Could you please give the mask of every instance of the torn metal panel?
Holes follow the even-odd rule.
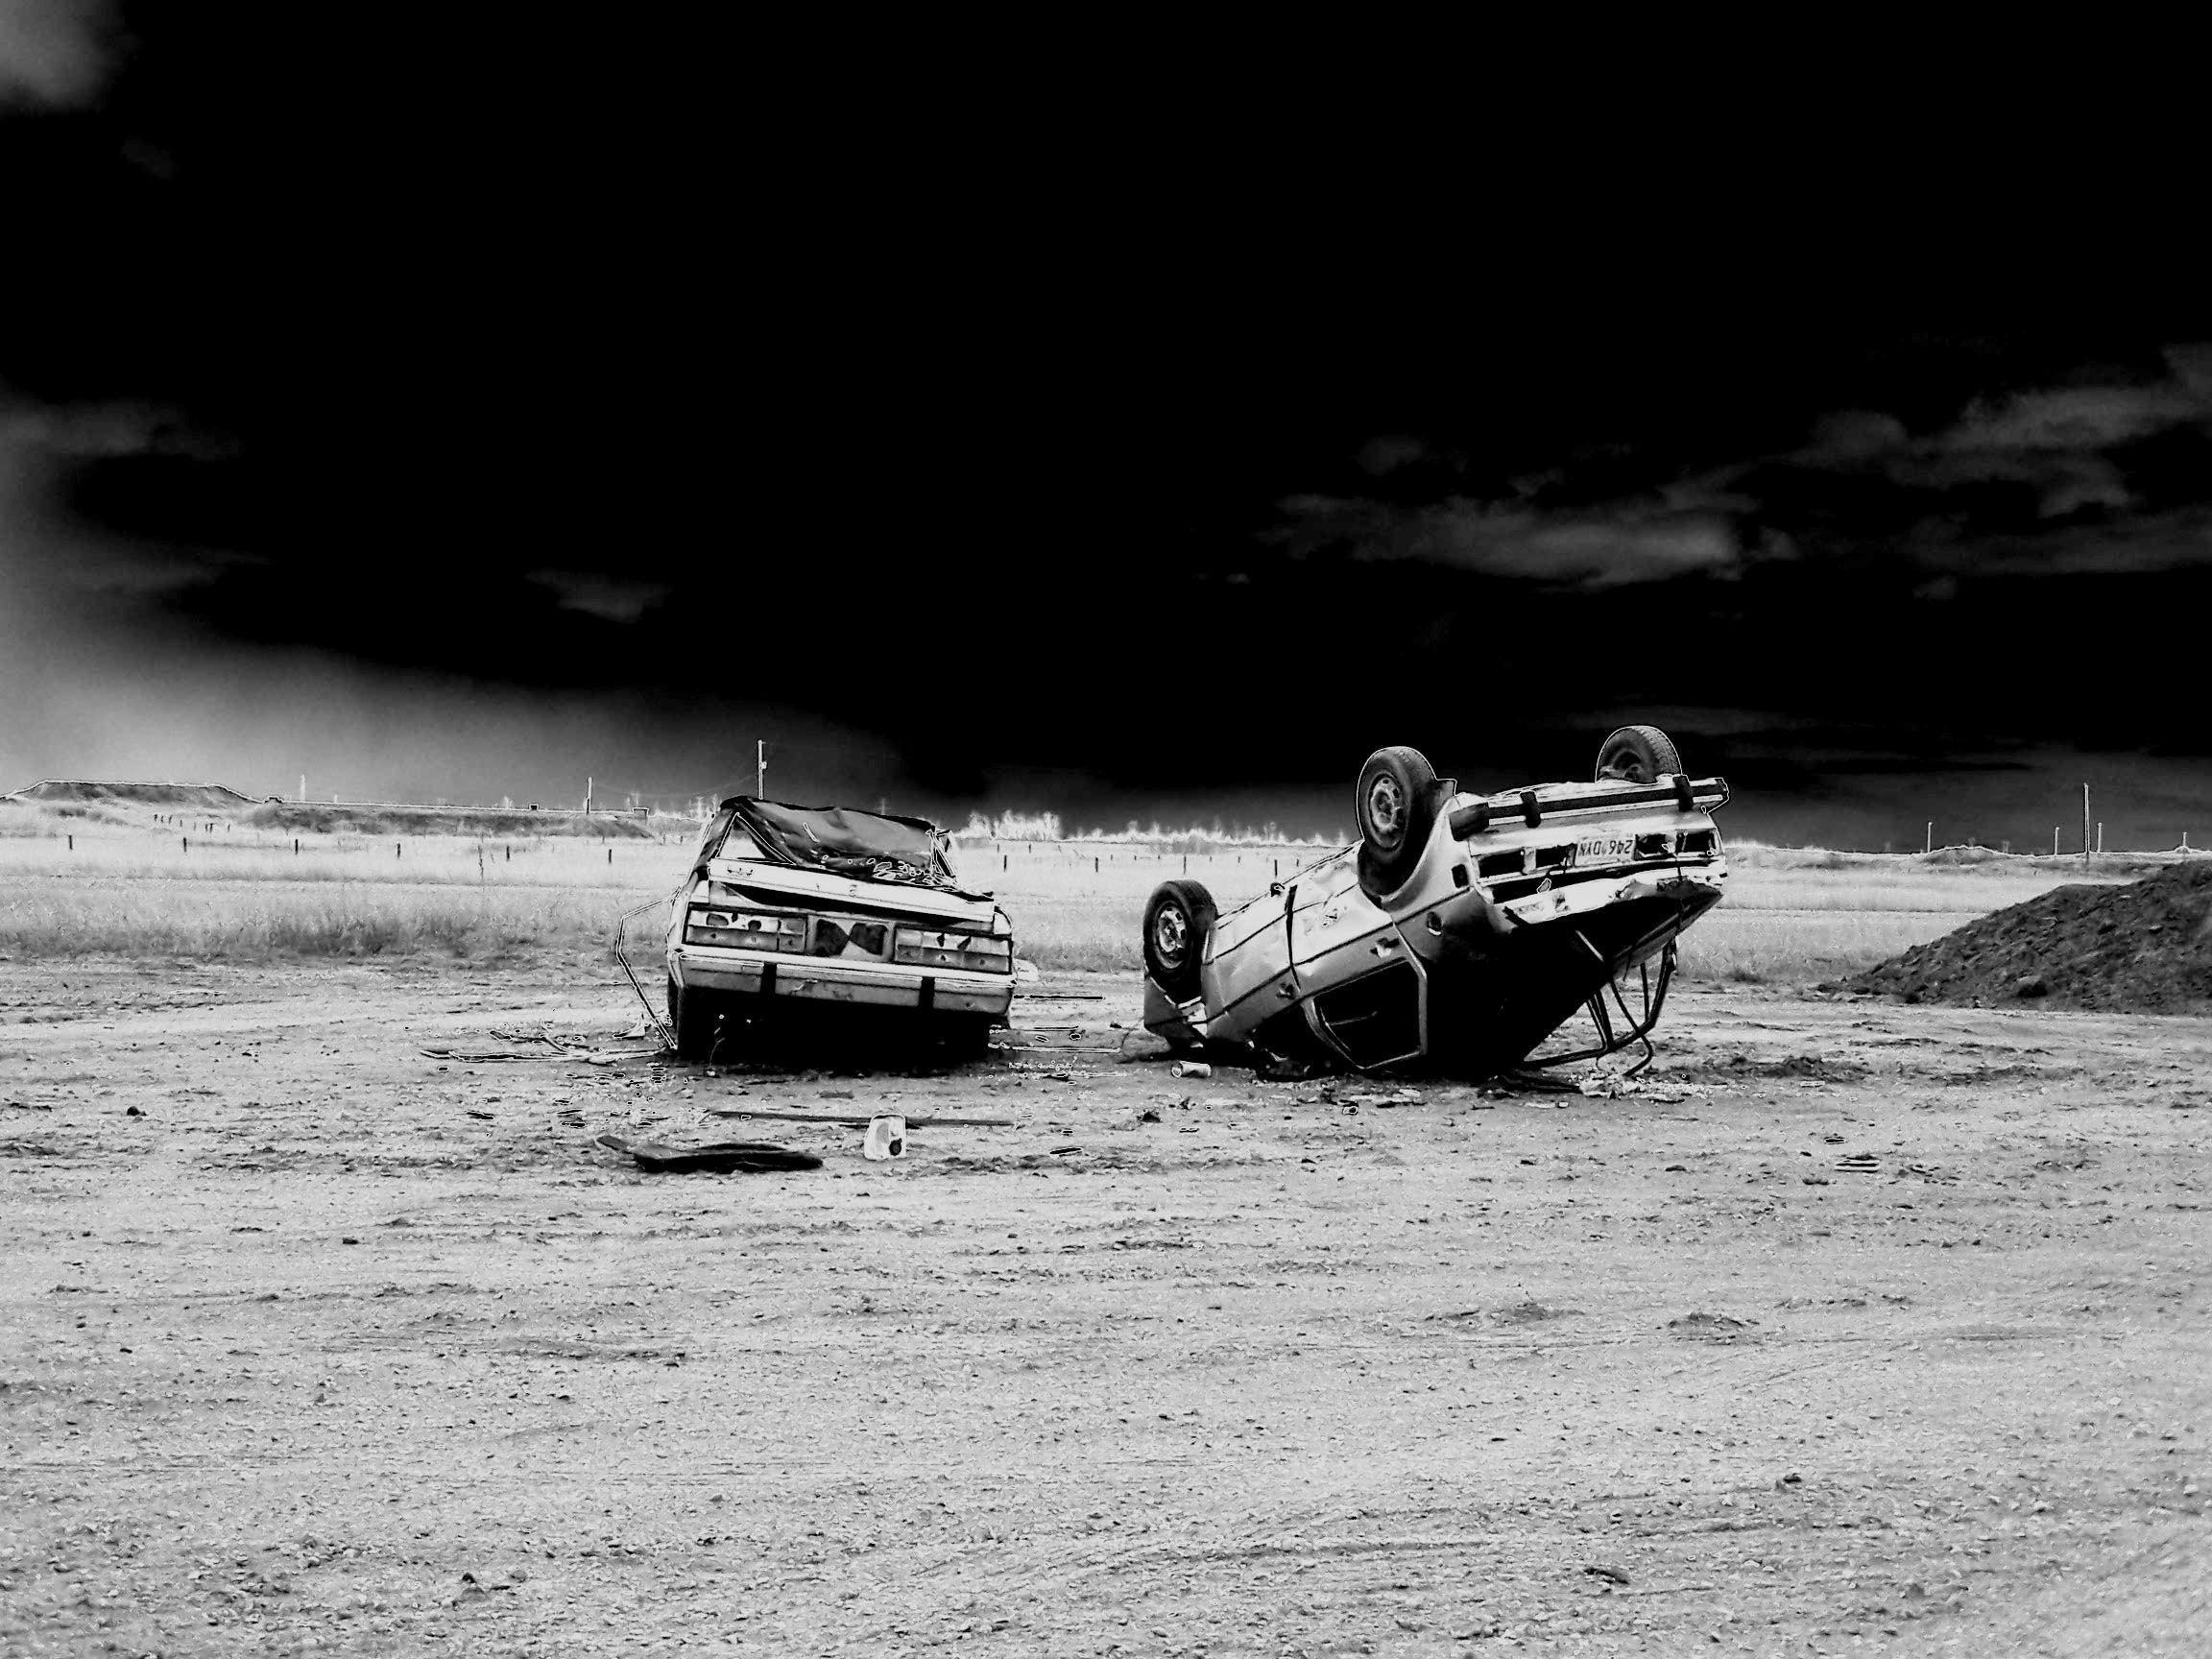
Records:
[[[879,814],[843,807],[803,807],[742,796],[725,804],[731,815],[716,848],[726,856],[753,856],[864,879],[950,887],[955,884],[945,833],[926,820]]]

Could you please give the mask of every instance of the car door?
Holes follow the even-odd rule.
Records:
[[[1425,984],[1391,918],[1360,890],[1356,849],[1305,875],[1292,898],[1288,926],[1292,970],[1309,1022],[1317,1035],[1360,1067],[1376,1067],[1417,1057],[1423,1050]]]
[[[1225,1041],[1248,1039],[1252,1028],[1290,1004],[1294,993],[1289,969],[1287,941],[1284,922],[1284,894],[1272,893],[1216,919],[1203,973],[1207,1003],[1214,1024],[1209,1034]]]

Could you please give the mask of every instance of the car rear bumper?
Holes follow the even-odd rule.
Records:
[[[924,973],[910,969],[800,956],[689,946],[670,953],[669,973],[685,988],[787,998],[796,1004],[828,1007],[845,1005],[1005,1018],[1010,1011],[1014,976],[950,971]]]

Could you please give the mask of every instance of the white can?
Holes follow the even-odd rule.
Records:
[[[863,1157],[870,1161],[884,1161],[902,1157],[905,1145],[906,1124],[902,1116],[889,1115],[874,1117],[869,1124],[863,1147]]]
[[[1210,1064],[1197,1061],[1175,1061],[1170,1068],[1170,1076],[1177,1078],[1210,1078],[1214,1071]]]

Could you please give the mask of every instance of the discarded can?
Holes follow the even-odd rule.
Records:
[[[1210,1064],[1196,1061],[1175,1061],[1170,1068],[1170,1075],[1176,1078],[1209,1078],[1213,1073],[1213,1069]]]
[[[877,1116],[870,1120],[863,1147],[863,1157],[871,1161],[882,1161],[903,1157],[907,1124],[902,1116]]]

